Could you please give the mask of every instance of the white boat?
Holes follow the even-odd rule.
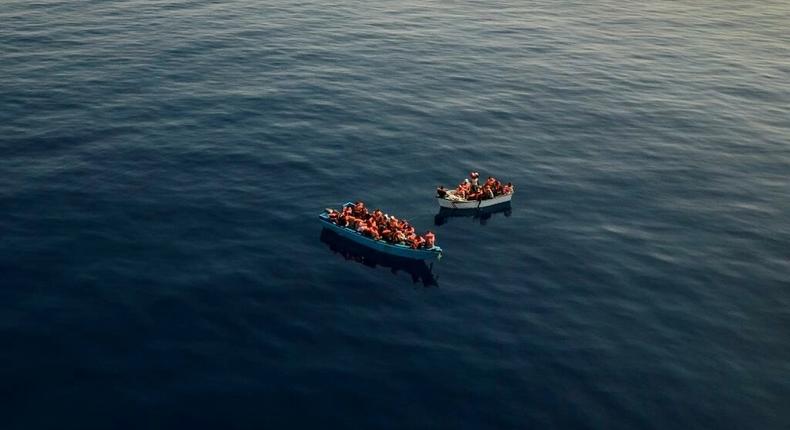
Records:
[[[441,207],[453,209],[474,209],[490,207],[505,203],[510,202],[512,197],[515,192],[515,188],[513,188],[510,193],[496,196],[492,199],[474,200],[466,200],[455,194],[455,190],[449,190],[445,197],[435,197]]]

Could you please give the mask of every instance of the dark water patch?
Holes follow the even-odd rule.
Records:
[[[786,196],[787,135],[783,9],[779,4],[732,4],[715,8],[680,3],[641,5],[431,3],[423,4],[288,2],[274,5],[240,0],[221,4],[203,1],[42,3],[8,2],[2,12],[0,67],[0,270],[1,406],[8,428],[78,428],[324,426],[479,428],[570,427],[617,428],[786,428],[790,419],[780,406],[790,394],[787,343],[790,210]],[[411,221],[421,230],[434,229],[446,255],[433,267],[392,262],[323,238],[317,212],[357,198]],[[453,186],[473,169],[515,183],[519,189],[507,211],[443,214],[432,196],[436,185]]]

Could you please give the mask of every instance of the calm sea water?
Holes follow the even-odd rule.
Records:
[[[184,428],[466,428],[781,429],[790,427],[790,13],[788,2],[753,1],[593,2],[569,1],[41,1],[1,0],[0,5],[0,406],[3,429]],[[436,232],[446,258],[432,267],[402,267],[363,256],[321,233],[317,213],[351,199],[361,199]],[[512,181],[520,187],[509,212],[438,219],[432,193],[437,184],[453,185],[473,169]]]

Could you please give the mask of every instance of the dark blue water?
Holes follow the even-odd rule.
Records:
[[[638,6],[622,2],[496,1],[39,1],[0,1],[0,425],[3,429],[240,428],[466,428],[780,429],[790,427],[790,16],[786,1],[660,1]],[[355,198],[435,230],[446,257],[433,267],[404,267],[362,256],[321,234],[318,212]],[[473,169],[513,181],[519,188],[509,212],[440,219],[431,191],[439,184],[452,185]]]

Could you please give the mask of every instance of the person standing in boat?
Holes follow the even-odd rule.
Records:
[[[476,193],[478,191],[479,187],[479,173],[474,171],[469,174],[471,180],[468,182],[470,182],[471,190],[472,193]]]

